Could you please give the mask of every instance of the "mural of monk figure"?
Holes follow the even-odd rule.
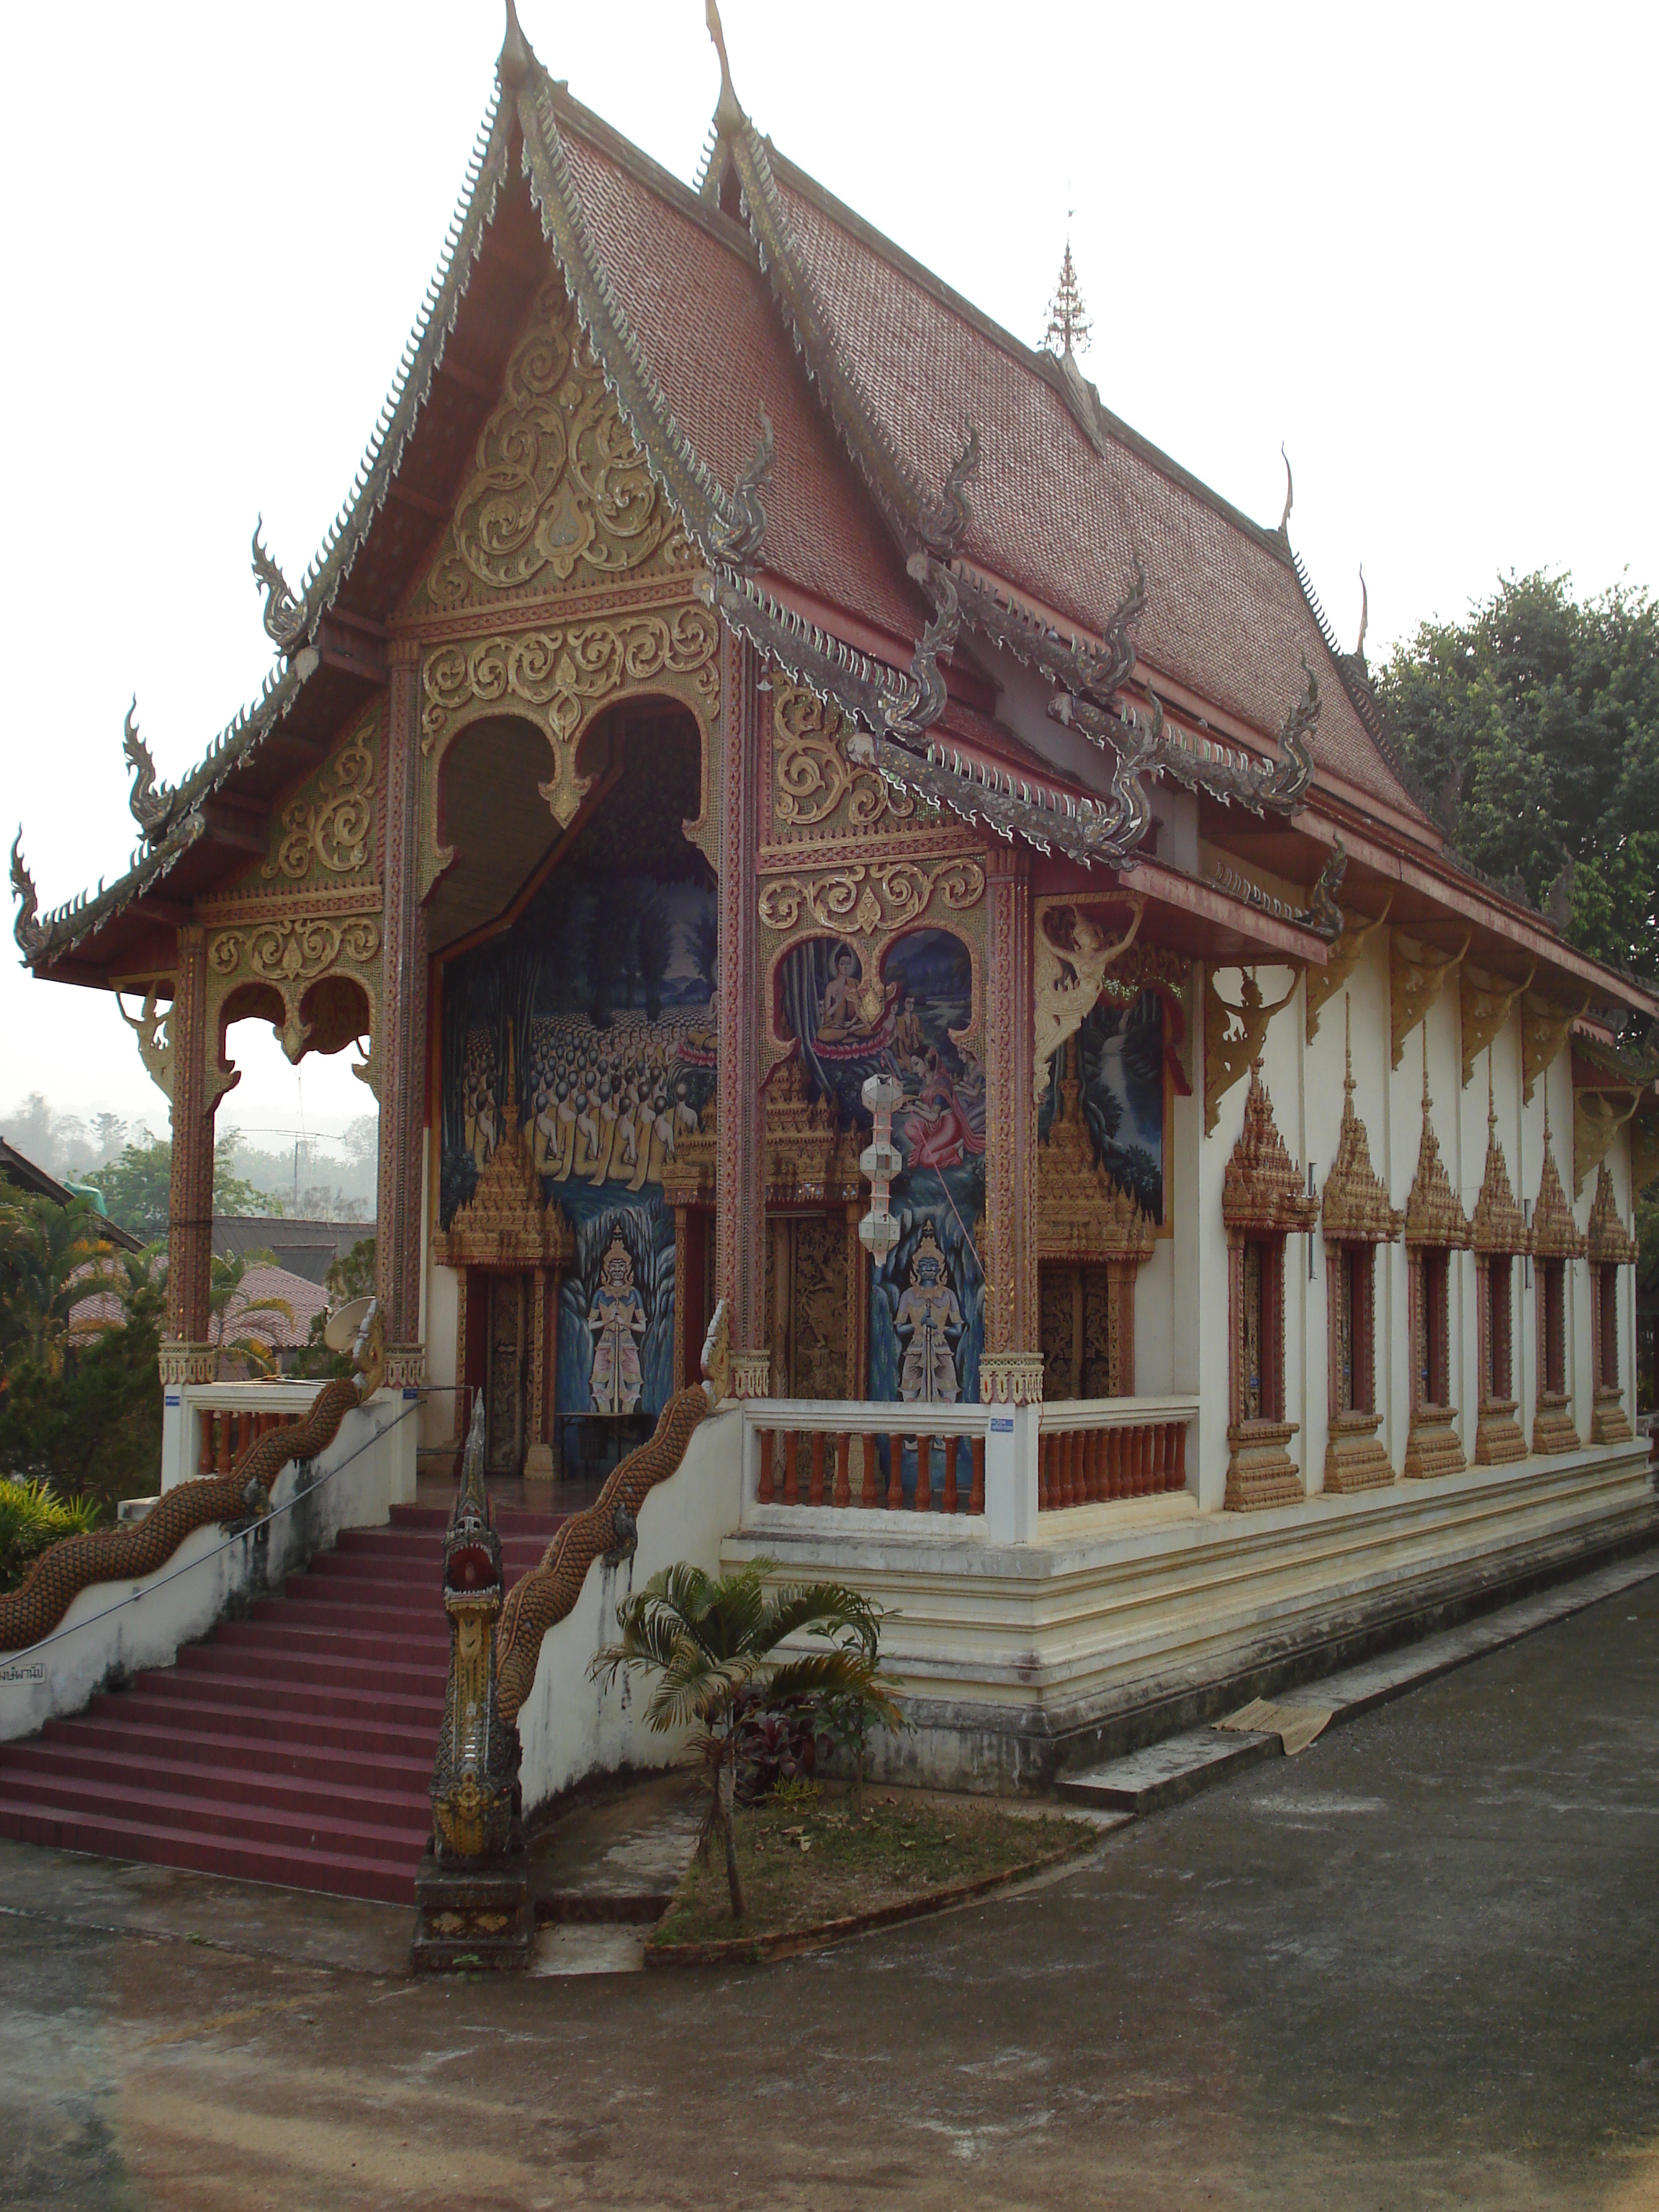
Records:
[[[638,1343],[647,1330],[647,1317],[635,1282],[633,1264],[619,1231],[614,1234],[601,1265],[599,1283],[587,1319],[593,1343],[591,1388],[592,1410],[607,1414],[631,1413],[638,1408],[643,1387]]]
[[[886,1042],[890,1032],[890,1015],[900,986],[891,980],[884,987],[878,979],[866,985],[860,977],[859,958],[849,946],[838,946],[820,1003],[815,1042],[830,1048],[865,1047]]]
[[[959,1398],[959,1378],[948,1332],[963,1328],[963,1316],[930,1218],[926,1224],[910,1267],[909,1283],[899,1302],[894,1326],[904,1349],[900,1383],[900,1398],[907,1403],[955,1403]]]

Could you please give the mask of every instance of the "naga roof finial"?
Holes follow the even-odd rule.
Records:
[[[257,520],[251,544],[252,571],[267,598],[263,617],[265,632],[280,651],[286,651],[297,639],[304,628],[304,609],[294,596],[281,569],[262,543],[262,514]]]
[[[720,91],[714,118],[716,130],[722,132],[746,123],[748,118],[735,93],[719,9],[715,0],[706,0],[706,17],[708,27],[720,61],[721,77]]]
[[[520,24],[514,0],[506,0],[506,20],[503,43],[496,61],[496,76],[503,89],[512,93],[524,84],[536,65],[536,58]]]
[[[1281,457],[1284,460],[1286,475],[1286,488],[1285,501],[1279,528],[1279,534],[1288,538],[1288,525],[1293,506],[1294,493],[1292,471],[1285,445],[1281,441]]]
[[[36,886],[21,853],[21,831],[20,824],[10,854],[10,878],[14,896],[19,902],[19,910],[14,921],[14,937],[27,962],[31,959],[44,947],[49,933],[38,921],[39,905]]]
[[[1368,593],[1362,562],[1358,571],[1362,589],[1362,606],[1358,635],[1353,657],[1363,664],[1364,657],[1364,645],[1368,625]]]
[[[129,797],[129,807],[147,842],[152,842],[166,823],[171,802],[164,789],[158,786],[153,757],[136,724],[136,693],[125,718],[122,744],[124,757],[133,772],[133,781]]]

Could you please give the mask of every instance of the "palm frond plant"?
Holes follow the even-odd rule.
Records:
[[[716,1835],[723,1846],[733,1918],[742,1918],[744,1910],[732,1820],[741,1710],[753,1710],[753,1692],[763,1689],[772,1701],[845,1696],[873,1682],[879,1653],[880,1609],[853,1589],[826,1582],[769,1591],[764,1585],[774,1562],[760,1558],[726,1577],[714,1577],[687,1562],[665,1568],[617,1610],[622,1639],[600,1650],[589,1667],[592,1678],[606,1683],[638,1671],[658,1678],[644,1717],[652,1730],[664,1734],[694,1727],[691,1751],[702,1762],[709,1794],[696,1851],[705,1863]],[[789,1638],[805,1635],[823,1638],[823,1647],[780,1659],[777,1649]]]
[[[238,1255],[212,1255],[210,1288],[210,1334],[221,1369],[226,1357],[240,1353],[260,1373],[270,1374],[276,1364],[274,1342],[257,1334],[244,1333],[233,1337],[227,1334],[233,1326],[241,1330],[251,1317],[266,1314],[279,1315],[293,1324],[292,1304],[279,1296],[254,1297],[246,1286],[245,1279],[252,1267],[277,1266],[275,1253],[264,1249]]]
[[[92,1528],[100,1518],[97,1500],[80,1498],[60,1499],[44,1481],[24,1477],[0,1479],[0,1591],[9,1590],[21,1582],[36,1557],[62,1538]]]

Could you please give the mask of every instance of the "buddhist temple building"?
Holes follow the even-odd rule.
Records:
[[[1620,1037],[1659,1001],[1460,857],[1378,706],[1363,653],[1334,641],[1291,532],[1242,514],[1112,414],[1109,336],[1086,380],[1065,328],[1038,349],[1000,328],[792,164],[749,119],[715,28],[720,93],[702,174],[684,183],[569,96],[509,8],[492,94],[437,269],[339,519],[294,584],[254,539],[273,664],[252,702],[167,786],[130,720],[124,744],[139,846],[113,881],[47,913],[15,846],[15,941],[40,984],[116,993],[172,1116],[168,1481],[191,1474],[190,1392],[206,1385],[215,1111],[236,1079],[227,1031],[255,1015],[295,1060],[356,1048],[379,1108],[378,1284],[391,1392],[411,1394],[422,1470],[453,1474],[482,1389],[490,1479],[590,1484],[648,1437],[725,1302],[732,1405],[708,1432],[739,1472],[710,1555],[854,1581],[892,1610],[887,1660],[918,1723],[891,1756],[934,1777],[1018,1783],[1194,1686],[1240,1680],[1266,1648],[1285,1662],[1647,1537],[1655,1510],[1635,1419],[1635,1201],[1659,1164],[1659,1095]],[[877,1079],[896,1092],[883,1153],[865,1091]]]

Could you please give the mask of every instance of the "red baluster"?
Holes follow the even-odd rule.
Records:
[[[890,1474],[886,1503],[889,1510],[900,1510],[903,1507],[902,1474],[902,1439],[900,1435],[890,1435]]]
[[[859,1437],[861,1456],[861,1476],[860,1504],[862,1508],[873,1509],[878,1505],[877,1437],[872,1432],[864,1431]]]
[[[836,1466],[833,1490],[833,1504],[838,1508],[847,1508],[850,1504],[850,1462],[851,1436],[847,1432],[838,1432],[836,1440]]]
[[[918,1435],[916,1441],[916,1456],[917,1475],[914,1504],[916,1510],[921,1512],[931,1511],[931,1466],[933,1439],[929,1435]]]
[[[1171,1488],[1183,1490],[1187,1486],[1186,1457],[1186,1443],[1187,1426],[1184,1421],[1175,1424],[1175,1459]]]
[[[985,1440],[982,1433],[975,1433],[972,1439],[972,1474],[969,1510],[971,1515],[983,1515],[985,1509]]]
[[[789,1506],[799,1503],[799,1435],[792,1430],[786,1434],[786,1451],[781,1502]]]
[[[774,1482],[774,1433],[769,1427],[759,1430],[760,1461],[757,1502],[763,1504],[773,1502],[775,1493]]]
[[[947,1435],[942,1440],[944,1453],[944,1469],[942,1498],[942,1510],[948,1515],[954,1516],[958,1509],[957,1472],[957,1455],[960,1440],[954,1435]]]
[[[811,1431],[808,1502],[811,1505],[821,1506],[824,1500],[825,1454],[827,1438],[824,1431]]]

